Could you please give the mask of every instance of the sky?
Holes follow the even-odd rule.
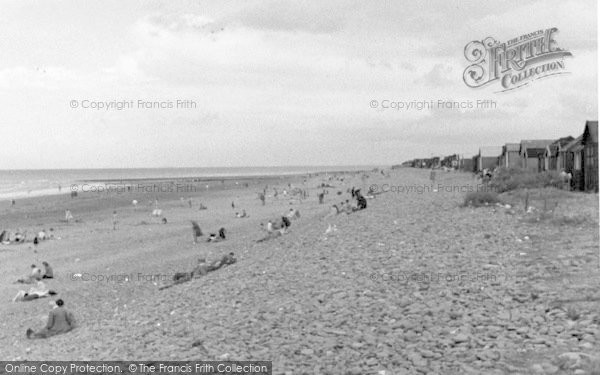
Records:
[[[459,154],[469,158],[483,146],[496,146],[525,139],[549,139],[581,134],[586,120],[598,120],[597,7],[596,0],[490,1],[435,0],[418,1],[288,0],[200,1],[89,1],[5,0],[0,7],[0,169],[287,166],[292,165],[393,165],[412,158]],[[573,53],[563,60],[568,73],[541,79],[519,89],[500,93],[498,83],[478,88],[467,87],[462,76],[469,63],[463,54],[467,43],[491,37],[501,42],[552,26],[559,30],[555,37],[558,46]],[[439,102],[465,103],[491,99],[496,108],[388,108],[392,102]],[[129,103],[130,107],[116,110],[117,103]],[[108,102],[114,107],[96,108]]]

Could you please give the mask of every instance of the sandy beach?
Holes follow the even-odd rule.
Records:
[[[537,211],[527,214],[523,207],[521,192],[500,195],[509,206],[462,207],[465,188],[478,186],[471,174],[457,172],[439,173],[432,190],[428,170],[404,169],[390,170],[388,177],[377,172],[338,174],[336,178],[295,176],[237,183],[231,181],[204,191],[137,194],[80,193],[75,199],[67,195],[26,199],[1,203],[0,229],[52,230],[54,238],[38,244],[0,245],[2,320],[0,357],[7,360],[225,360],[270,360],[276,374],[407,373],[531,373],[531,368],[560,371],[559,355],[575,351],[583,362],[596,355],[600,335],[598,235],[598,195],[551,190],[530,193],[530,203]],[[29,288],[13,282],[27,273],[32,262],[39,265],[46,260],[54,267],[55,278],[46,283],[75,315],[78,327],[74,331],[44,340],[27,340],[25,330],[44,326],[52,298],[17,303],[9,302],[19,289]],[[191,271],[199,257],[215,260],[234,251],[238,263],[168,289],[158,290],[178,271]],[[350,198],[347,189],[359,186],[365,194],[370,187],[382,193],[368,200],[368,209],[349,214],[331,214],[331,205]],[[260,225],[292,208],[302,213],[286,235],[257,243],[265,234]],[[216,233],[221,226],[227,228],[228,240],[217,243],[205,243],[207,233]],[[190,220],[197,220],[205,235],[197,245],[192,240]],[[292,188],[306,189],[309,195],[304,201],[281,192]],[[317,203],[321,183],[330,183],[324,204]],[[151,217],[155,198],[167,221]],[[257,193],[269,185],[266,205],[262,205]],[[64,223],[64,209],[72,211],[75,221]],[[552,217],[538,214],[545,207],[555,207]],[[239,220],[234,214],[244,208],[250,217]],[[113,210],[117,211],[117,228],[113,230]],[[198,210],[201,201],[208,209]]]

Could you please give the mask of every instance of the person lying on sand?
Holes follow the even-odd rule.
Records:
[[[208,272],[214,271],[226,265],[230,265],[236,263],[237,261],[235,257],[233,252],[223,256],[220,260],[215,261],[208,266]]]
[[[197,265],[192,272],[192,276],[195,278],[198,278],[206,275],[209,271],[208,265],[207,264],[205,258],[200,258],[198,259],[198,263]]]
[[[18,292],[16,296],[13,298],[13,302],[29,301],[40,298],[46,297],[50,295],[56,295],[56,292],[47,288],[43,282],[39,281],[35,287],[31,287],[28,292],[22,290]]]
[[[62,299],[58,299],[49,314],[47,323],[44,328],[37,332],[30,328],[25,332],[28,339],[46,338],[71,331],[75,325],[73,314],[64,308],[64,303]]]
[[[24,278],[20,279],[17,280],[17,283],[32,284],[37,282],[41,280],[43,276],[43,274],[40,268],[38,268],[35,264],[31,264],[31,271],[30,275]]]
[[[203,276],[210,272],[215,271],[226,265],[230,265],[237,262],[233,252],[232,252],[213,262],[208,266],[204,258],[200,258],[197,265],[192,272],[179,272],[174,275],[173,279],[173,283],[159,287],[159,290],[167,289],[175,285],[181,284],[185,282],[190,281],[194,278],[198,278]]]
[[[53,277],[53,270],[51,266],[45,261],[41,264],[43,264],[45,269],[43,274],[42,278],[47,279],[52,279]]]
[[[191,272],[177,272],[173,277],[173,285],[180,284],[184,282],[189,281],[192,279],[193,275]]]

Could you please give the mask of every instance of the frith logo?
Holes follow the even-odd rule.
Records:
[[[544,30],[538,30],[510,40],[504,43],[500,43],[491,37],[486,38],[481,41],[473,41],[466,45],[464,52],[466,59],[473,64],[464,69],[463,80],[469,87],[478,88],[498,80],[502,88],[499,92],[515,89],[526,85],[537,79],[555,75],[568,73],[565,69],[564,57],[573,56],[569,51],[559,48],[554,38],[558,31],[557,27]]]

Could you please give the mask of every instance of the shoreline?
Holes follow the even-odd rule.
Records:
[[[6,201],[27,199],[71,194],[72,191],[83,192],[82,186],[88,183],[97,188],[103,187],[106,191],[113,185],[120,185],[120,188],[126,189],[136,184],[149,183],[175,183],[179,182],[192,183],[228,182],[235,181],[236,183],[248,183],[249,181],[290,178],[317,176],[321,174],[362,173],[370,172],[370,169],[350,169],[346,170],[335,170],[296,172],[287,172],[268,174],[245,174],[221,176],[217,175],[205,176],[142,177],[107,178],[77,179],[66,182],[64,186],[60,184],[51,188],[45,188],[27,191],[25,190],[7,193],[0,193],[0,202]],[[55,170],[58,171],[73,171],[71,170]],[[87,171],[94,171],[95,169],[84,170]],[[133,167],[132,171],[139,170]],[[62,186],[61,191],[57,186]],[[187,169],[185,168],[173,168],[176,169]],[[51,171],[49,170],[38,170],[41,171]],[[124,171],[129,169],[120,169]],[[347,168],[354,168],[350,166]]]

